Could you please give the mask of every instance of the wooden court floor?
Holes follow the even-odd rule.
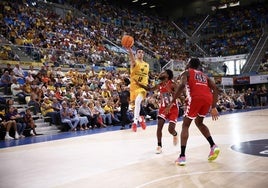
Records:
[[[215,141],[221,149],[218,159],[212,162],[207,161],[209,146],[207,142],[201,135],[196,127],[192,124],[186,152],[187,164],[183,167],[175,165],[174,161],[179,154],[180,146],[172,146],[172,138],[168,133],[166,125],[163,131],[163,154],[155,154],[156,142],[156,125],[148,126],[145,131],[140,128],[134,134],[130,129],[76,137],[72,137],[64,139],[0,149],[0,188],[7,188],[92,188],[213,188],[268,188],[268,109],[254,111],[222,115],[218,121],[214,122],[208,116],[205,122],[209,127]],[[180,133],[181,127],[181,122],[177,122],[177,129]]]

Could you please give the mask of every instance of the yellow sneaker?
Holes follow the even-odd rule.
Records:
[[[218,156],[220,152],[220,150],[218,146],[216,145],[214,145],[211,149],[210,154],[209,152],[208,160],[211,161],[215,160]]]

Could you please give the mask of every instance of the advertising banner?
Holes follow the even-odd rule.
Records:
[[[256,76],[250,76],[250,84],[255,84],[264,83],[268,83],[268,75],[258,75]]]

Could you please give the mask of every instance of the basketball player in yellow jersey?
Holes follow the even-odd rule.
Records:
[[[142,129],[146,129],[145,117],[141,116],[140,115],[141,103],[142,101],[146,96],[147,91],[143,88],[138,85],[138,83],[142,85],[147,86],[149,77],[148,75],[149,73],[149,64],[143,60],[144,54],[143,50],[138,49],[136,52],[136,58],[135,58],[131,48],[128,49],[129,53],[131,66],[130,67],[130,101],[135,104],[134,113],[134,121],[132,125],[132,129],[135,133],[137,130],[137,126],[139,121],[142,128]]]

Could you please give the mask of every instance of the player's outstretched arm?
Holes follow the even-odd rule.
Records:
[[[149,85],[146,86],[142,84],[136,80],[135,79],[136,84],[140,87],[145,89],[149,91],[153,91],[157,89],[158,87],[158,85],[156,85],[152,87],[148,86]]]
[[[128,52],[129,52],[130,64],[131,68],[135,67],[136,63],[135,58],[133,52],[131,48],[127,48]]]

